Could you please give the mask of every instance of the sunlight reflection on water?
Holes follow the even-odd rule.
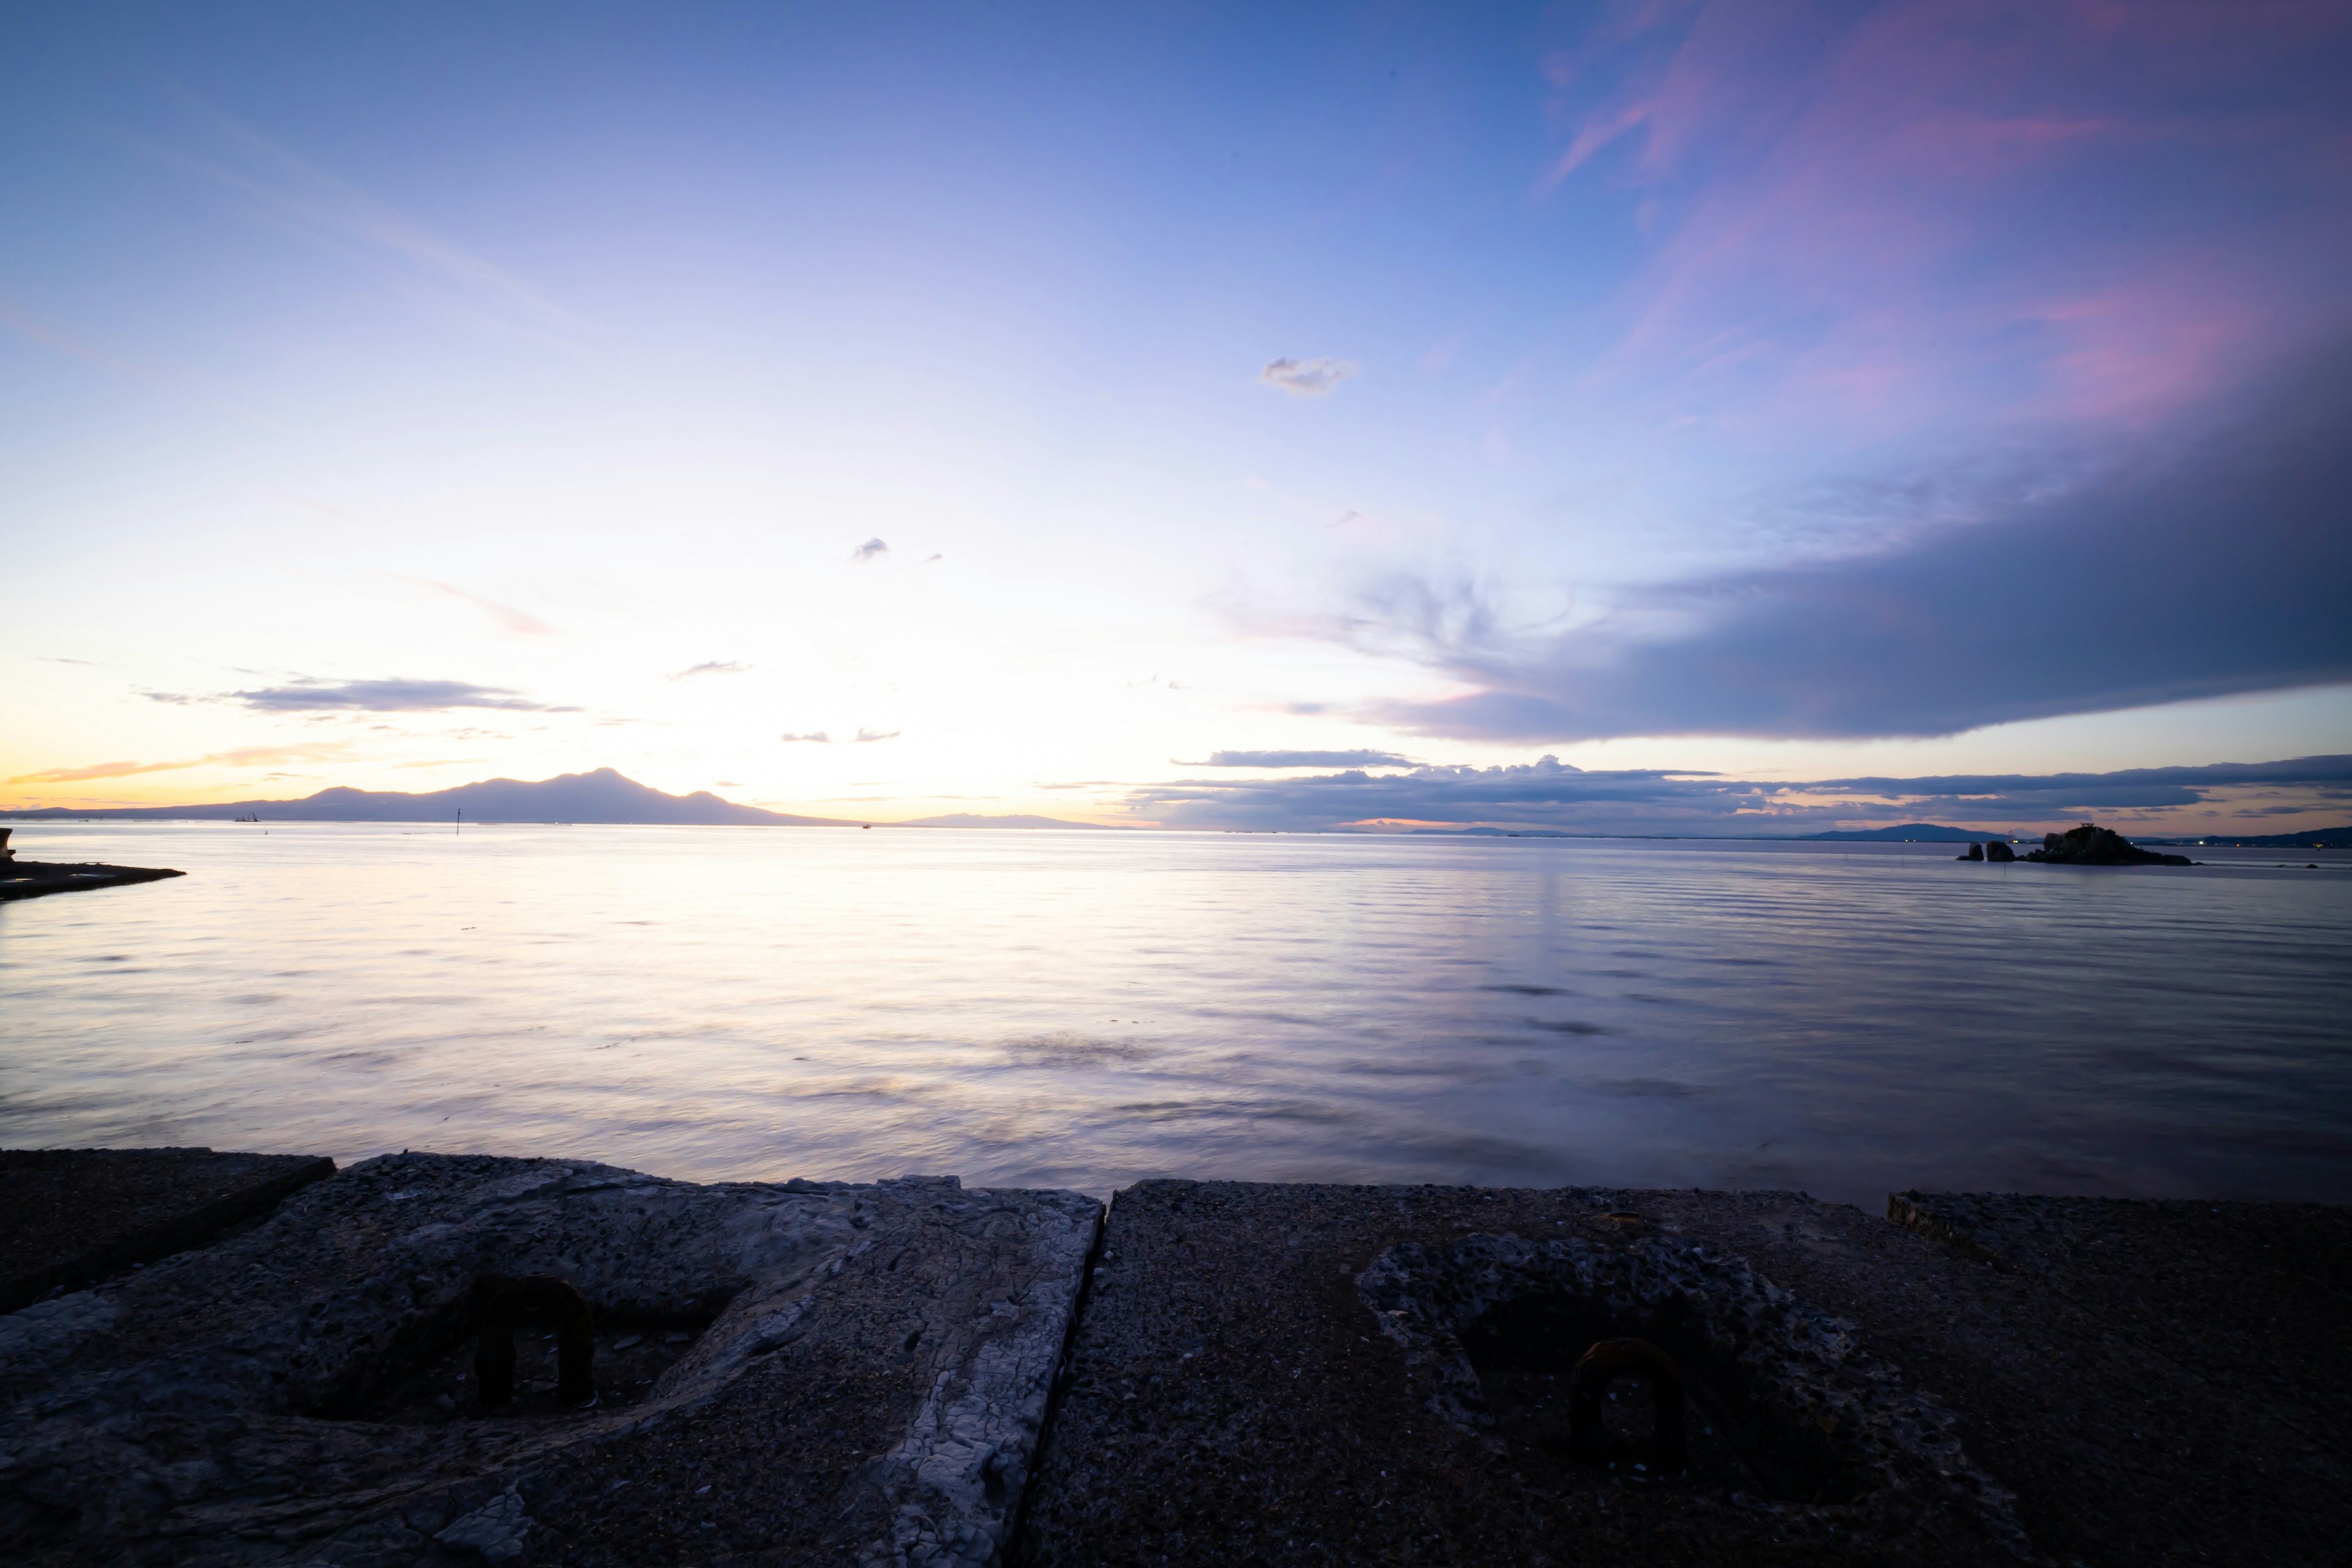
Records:
[[[876,830],[369,826],[36,824],[16,832],[25,858],[178,866],[184,879],[0,906],[0,1144],[187,1144],[360,1156],[402,1148],[579,1155],[692,1179],[956,1173],[969,1183],[1109,1188],[1159,1173],[1281,1180],[1799,1187],[1876,1209],[1894,1187],[2352,1199],[2352,870],[2275,870],[2276,854],[2194,872],[1956,865],[1950,847]]]

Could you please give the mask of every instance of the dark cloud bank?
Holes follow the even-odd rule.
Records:
[[[2322,806],[2345,801],[2352,816],[2352,754],[2259,763],[2138,769],[2099,774],[1949,775],[1908,779],[1860,777],[1801,783],[1739,781],[1708,773],[1659,770],[1584,771],[1547,757],[1531,764],[1494,767],[1426,767],[1380,777],[1358,770],[1307,777],[1196,780],[1136,788],[1127,798],[1130,811],[1170,826],[1299,831],[1383,821],[1536,827],[1595,834],[1785,835],[1812,831],[1844,822],[1947,821],[1961,826],[2038,827],[2091,811],[2212,805],[2239,790],[2284,790]]]
[[[1836,737],[1942,735],[2001,722],[2352,680],[2352,350],[2341,344],[2243,398],[2230,422],[2165,449],[2109,457],[2102,479],[1879,556],[1751,571],[1642,591],[1608,619],[1548,640],[1517,643],[1496,637],[1475,595],[1414,581],[1391,586],[1380,608],[1349,625],[1355,637],[1417,640],[1428,662],[1481,689],[1448,701],[1389,703],[1365,716],[1429,735],[1538,742],[1668,734]]]
[[[333,682],[303,679],[288,685],[225,693],[218,699],[262,711],[436,711],[460,709],[480,709],[574,713],[581,709],[531,701],[510,690],[460,681],[391,678],[383,679]],[[147,693],[152,700],[177,702],[190,700],[172,693]]]

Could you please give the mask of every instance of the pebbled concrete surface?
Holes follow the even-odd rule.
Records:
[[[1941,1237],[1796,1194],[1345,1187],[1148,1182],[1117,1194],[1027,1517],[1024,1561],[1039,1566],[1136,1563],[1774,1563],[2039,1562],[2093,1564],[2338,1562],[2352,1533],[2352,1470],[2340,1427],[2345,1212],[2239,1205],[2235,1223],[2194,1226],[2210,1250],[2184,1268],[2179,1244],[2187,1205],[2120,1205],[2084,1200],[1961,1201],[1914,1194],[1911,1207],[1944,1217]],[[1742,1262],[1773,1289],[1847,1325],[1855,1352],[1944,1412],[1969,1461],[2011,1494],[2023,1541],[2006,1540],[1964,1500],[1927,1496],[1891,1521],[1734,1499],[1731,1487],[1633,1485],[1448,1418],[1366,1299],[1362,1278],[1401,1244],[1456,1252],[1481,1237],[1606,1248],[1647,1246]],[[2208,1357],[2200,1312],[2273,1321],[2239,1350]],[[2234,1267],[2294,1234],[2303,1256],[2233,1294]]]
[[[962,1190],[951,1176],[872,1184],[682,1184],[581,1162],[402,1154],[368,1162],[307,1189],[247,1234],[0,1319],[0,1554],[22,1563],[439,1565],[462,1563],[981,1564],[998,1558],[1021,1495],[1100,1206],[1076,1193]],[[554,1405],[550,1346],[520,1368],[516,1404],[493,1414],[459,1400],[476,1283],[487,1274],[570,1278],[599,1310],[599,1405],[581,1412]],[[647,1363],[646,1340],[670,1347]]]
[[[953,1179],[693,1185],[582,1162],[399,1155],[336,1173],[196,1249],[0,1317],[0,1560],[30,1564],[636,1565],[1233,1563],[2252,1563],[2340,1562],[2352,1533],[2352,1210],[2313,1205],[1899,1194],[1885,1219],[1795,1194],[1357,1187],[1149,1181],[1118,1194],[1105,1226],[1094,1201],[1071,1193],[964,1192]],[[1698,1405],[1692,1471],[1671,1481],[1576,1460],[1557,1441],[1567,1367],[1596,1319],[1514,1310],[1556,1298],[1687,1335],[1676,1354],[1760,1392],[1749,1411]],[[525,1336],[514,1405],[485,1414],[470,1397],[470,1304],[485,1274],[566,1276],[598,1307],[597,1406],[557,1405],[552,1343]],[[47,1155],[47,1185],[13,1189],[15,1208],[137,1219],[136,1182],[122,1177],[107,1206]],[[1787,1469],[1748,1449],[1786,1440],[1811,1457]],[[1609,1416],[1639,1437],[1640,1400]]]

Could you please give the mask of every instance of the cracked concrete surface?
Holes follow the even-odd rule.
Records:
[[[952,1176],[886,1182],[688,1184],[582,1162],[403,1154],[365,1163],[301,1193],[251,1233],[0,1321],[0,1550],[22,1563],[316,1564],[356,1568],[479,1561],[579,1563],[850,1559],[872,1563],[982,1564],[996,1560],[1020,1495],[1100,1208],[1090,1197],[1058,1192],[964,1192]],[[639,1324],[692,1342],[642,1391],[614,1389],[597,1408],[564,1412],[541,1390],[495,1414],[462,1405],[429,1421],[387,1419],[386,1401],[431,1364],[462,1352],[479,1278],[546,1273],[571,1279],[595,1306],[604,1332]]]

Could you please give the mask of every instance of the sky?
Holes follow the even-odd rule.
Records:
[[[287,798],[331,785],[410,790],[598,768],[803,815],[889,820],[961,811],[1195,828],[1523,824],[1591,831],[1773,832],[1914,820],[2034,828],[2092,814],[2132,831],[2289,831],[2352,820],[2352,7],[2339,4],[1642,3],[1568,5],[19,5],[0,37],[0,809]]]

